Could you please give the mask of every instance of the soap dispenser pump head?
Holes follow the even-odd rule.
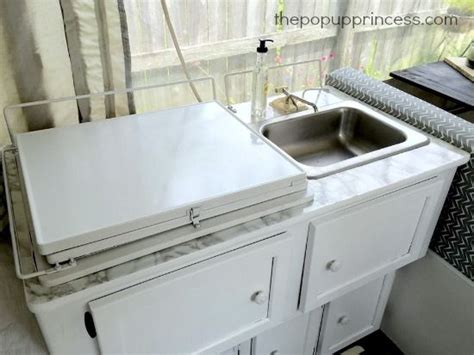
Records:
[[[260,53],[264,53],[268,52],[268,47],[266,46],[266,42],[275,42],[271,39],[259,39],[260,43],[258,48],[257,46],[257,52]]]

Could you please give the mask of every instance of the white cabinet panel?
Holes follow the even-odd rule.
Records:
[[[379,328],[388,297],[391,288],[393,276],[389,275],[384,278],[377,279],[355,290],[336,299],[325,306],[323,325],[323,329],[319,345],[319,354],[326,355],[339,350],[366,335]]]
[[[252,342],[252,355],[312,355],[317,343],[321,321],[322,309],[320,308],[308,313],[304,314],[294,319],[288,321],[274,328],[259,334]]]
[[[441,187],[440,182],[428,182],[386,195],[368,202],[348,209],[342,212],[312,221],[310,226],[303,284],[302,307],[304,311],[310,310],[349,290],[348,286],[365,279],[369,280],[371,276],[394,263],[411,252],[414,245],[418,247],[420,240],[426,237],[426,223],[422,223],[424,215],[428,215],[434,204],[429,200],[437,197],[437,193]]]
[[[219,355],[251,355],[251,340],[249,340],[245,342],[237,345],[225,351],[219,353]]]
[[[279,271],[283,272],[288,265],[279,258],[286,250],[287,233],[258,243],[144,283],[89,303],[96,327],[99,345],[103,353],[191,353],[207,350],[248,330],[269,322],[269,312],[273,297],[272,280]]]

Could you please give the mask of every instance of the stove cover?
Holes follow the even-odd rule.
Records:
[[[114,246],[114,237],[159,224],[172,227],[193,223],[198,228],[200,219],[206,218],[294,192],[296,186],[306,187],[306,175],[300,168],[254,132],[218,103],[210,102],[190,106],[93,122],[72,126],[19,134],[17,138],[18,154],[32,221],[35,240],[40,253],[46,255],[102,240],[110,240],[110,247]]]

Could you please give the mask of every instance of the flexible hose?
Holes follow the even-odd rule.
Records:
[[[176,51],[184,73],[186,78],[189,82],[190,87],[195,97],[198,102],[203,102],[194,84],[191,80],[180,46],[173,26],[171,22],[167,5],[165,0],[161,0],[161,3],[163,11],[167,26],[170,32],[171,37]]]

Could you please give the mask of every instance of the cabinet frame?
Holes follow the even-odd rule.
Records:
[[[304,267],[299,307],[304,313],[317,308],[346,293],[356,289],[370,281],[376,279],[417,259],[425,254],[428,247],[429,241],[440,210],[439,203],[440,198],[445,196],[443,192],[445,180],[439,177],[435,177],[415,184],[377,197],[337,212],[324,215],[312,220],[310,225]],[[358,211],[362,208],[369,207],[374,203],[404,196],[418,193],[425,198],[423,206],[407,253],[400,256],[381,265],[377,265],[371,270],[361,274],[337,286],[316,294],[314,292],[317,282],[314,278],[318,271],[314,269],[313,263],[318,262],[315,258],[315,251],[318,247],[318,239],[317,228],[318,224],[349,215]]]
[[[394,272],[383,277],[382,284],[378,296],[372,321],[369,326],[359,330],[355,333],[352,334],[336,344],[330,344],[328,339],[325,336],[325,331],[329,325],[328,322],[331,309],[331,303],[326,304],[323,308],[320,337],[319,337],[316,351],[316,355],[328,355],[338,351],[358,340],[375,331],[380,329],[383,316],[390,294],[395,276]],[[346,297],[350,297],[351,293],[342,296]]]
[[[169,283],[177,283],[178,287],[183,280],[186,285],[187,280],[194,275],[201,277],[205,276],[207,272],[220,273],[219,267],[225,265],[228,269],[233,263],[238,268],[238,262],[246,262],[247,258],[257,259],[262,257],[262,267],[270,266],[266,316],[254,323],[249,323],[241,328],[218,336],[208,343],[199,345],[199,348],[192,349],[192,353],[202,353],[223,351],[241,342],[270,327],[280,319],[286,293],[285,285],[288,278],[289,249],[290,233],[284,232],[257,243],[215,257],[210,259],[161,276],[129,288],[108,295],[90,302],[89,307],[96,324],[98,341],[101,350],[108,352],[122,352],[127,351],[123,344],[117,344],[112,342],[116,334],[114,330],[119,319],[114,320],[113,310],[133,303],[140,299],[142,293],[156,292],[157,302],[160,301],[160,292]],[[185,295],[186,302],[193,302],[192,295]],[[174,319],[164,319],[159,321],[162,325],[168,321],[172,323]],[[226,321],[224,316],[218,321],[224,325]],[[212,299],[208,302],[212,305]],[[201,307],[207,307],[204,303]],[[145,319],[143,324],[147,324]]]

